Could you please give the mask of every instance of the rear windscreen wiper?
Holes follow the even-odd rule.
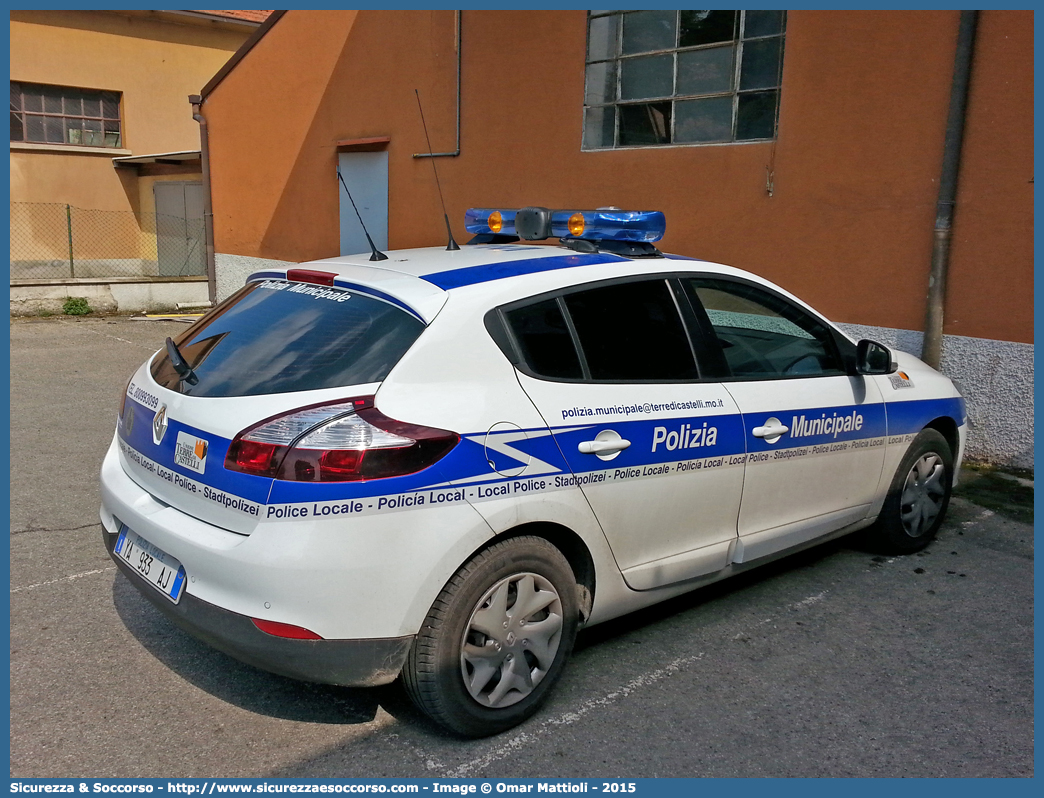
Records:
[[[181,354],[171,337],[166,337],[166,344],[167,353],[173,367],[183,381],[187,382],[190,386],[198,384],[198,377]]]

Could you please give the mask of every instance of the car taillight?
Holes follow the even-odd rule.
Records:
[[[238,434],[230,445],[225,463],[227,469],[289,481],[332,482],[364,480],[411,474],[428,467],[447,454],[459,441],[459,435],[450,431],[405,423],[386,417],[373,407],[373,397],[363,397],[335,403],[304,408],[262,422]]]
[[[240,470],[261,475],[268,474],[277,464],[277,459],[287,449],[268,442],[245,441],[239,441],[234,461]]]

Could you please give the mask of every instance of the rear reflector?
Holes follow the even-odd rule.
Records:
[[[307,640],[323,640],[321,636],[310,630],[294,625],[277,622],[251,618],[251,620],[258,629],[268,634],[279,637],[292,639]]]
[[[305,269],[288,269],[286,275],[288,280],[298,282],[310,283],[327,286],[333,286],[336,274],[322,271]]]

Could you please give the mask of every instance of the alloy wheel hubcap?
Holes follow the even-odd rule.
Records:
[[[562,602],[550,580],[534,573],[520,573],[502,579],[487,591],[475,606],[465,630],[461,648],[460,668],[468,693],[479,703],[489,708],[503,708],[521,701],[532,692],[548,673],[559,650],[563,620]]]
[[[900,514],[903,526],[908,536],[916,538],[927,533],[942,511],[946,490],[945,480],[946,469],[940,456],[932,451],[925,454],[915,462],[906,479],[901,499]]]

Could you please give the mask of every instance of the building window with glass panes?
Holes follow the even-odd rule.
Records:
[[[640,146],[714,144],[773,139],[776,134],[786,21],[785,11],[654,11],[589,11],[583,145],[585,150]]]
[[[11,81],[11,142],[120,148],[122,144],[120,113],[120,93],[26,83]]]

